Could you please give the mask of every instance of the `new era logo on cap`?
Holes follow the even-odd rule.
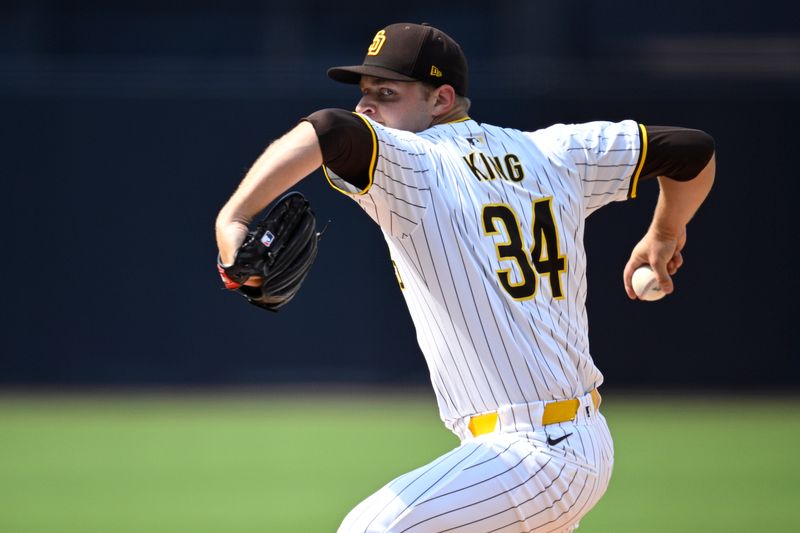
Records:
[[[450,84],[459,95],[466,96],[468,85],[468,68],[466,58],[458,43],[442,31],[426,24],[399,23],[390,25],[376,33],[361,65],[335,67],[328,70],[329,77],[342,83],[359,84],[362,75],[398,81],[419,81],[436,86]]]

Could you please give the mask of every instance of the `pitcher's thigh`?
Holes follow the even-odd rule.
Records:
[[[521,436],[512,434],[471,441],[428,464],[396,479],[362,502],[348,514],[338,533],[432,533],[446,530],[461,533],[496,531],[506,533],[529,531],[567,531],[578,521],[573,511],[585,510],[600,481],[591,471],[547,455],[541,446]]]

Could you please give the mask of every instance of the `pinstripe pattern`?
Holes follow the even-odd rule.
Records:
[[[462,445],[428,464],[395,479],[362,502],[349,513],[339,529],[339,533],[427,533],[552,532],[571,531],[600,498],[607,488],[613,463],[613,448],[605,419],[598,413],[590,418],[528,432],[497,433],[463,441]],[[546,444],[548,433],[554,437],[570,434],[564,441],[552,447]]]
[[[604,380],[590,356],[586,310],[586,255],[583,243],[585,218],[604,204],[627,199],[639,156],[639,127],[634,121],[557,125],[534,132],[521,132],[468,121],[436,126],[418,134],[386,128],[372,122],[378,144],[378,157],[371,188],[360,191],[327,169],[331,185],[353,197],[382,230],[404,287],[403,293],[416,328],[418,342],[426,358],[441,416],[446,425],[463,439],[460,447],[430,464],[398,478],[353,510],[342,525],[341,532],[473,532],[569,531],[602,495],[608,482],[613,456],[610,437],[602,415],[542,429],[534,414],[542,401],[581,397]],[[547,238],[557,242],[557,256],[563,258],[563,269],[533,273],[534,227],[533,204],[544,201],[552,214]],[[492,411],[505,412],[499,432],[473,439],[463,428],[470,415]],[[547,432],[569,436],[562,445],[546,446]],[[502,222],[489,218],[494,227],[488,227],[483,208],[490,205]],[[523,243],[511,245],[514,219]],[[510,247],[526,254],[516,258],[507,255]],[[514,296],[515,287],[527,287],[522,297]],[[529,291],[531,274],[536,278],[535,293]],[[530,259],[529,275],[521,262]],[[561,288],[561,298],[551,284]]]
[[[625,201],[639,154],[638,124],[632,121],[617,123],[599,122],[577,125],[556,125],[534,132],[521,132],[468,121],[437,126],[418,134],[386,128],[372,122],[379,144],[373,185],[365,194],[352,196],[381,227],[405,286],[404,295],[416,327],[418,340],[430,368],[445,423],[469,414],[495,410],[499,405],[575,397],[601,384],[602,375],[592,362],[587,334],[585,255],[583,240],[585,217],[610,201]],[[495,272],[507,268],[512,283],[520,283],[518,268],[498,256],[495,246],[508,238],[501,232],[493,237],[484,235],[480,211],[485,204],[505,204],[516,214],[528,254],[532,245],[532,202],[551,197],[561,253],[566,257],[567,271],[560,276],[566,297],[554,300],[547,276],[539,276],[537,294],[526,301],[515,301],[502,289]],[[517,182],[505,179],[478,180],[462,157],[477,150],[502,162],[507,153],[519,156],[525,178]],[[343,191],[359,192],[328,170],[332,183]]]

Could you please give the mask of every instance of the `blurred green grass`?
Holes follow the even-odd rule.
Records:
[[[430,394],[307,394],[300,390],[275,394],[168,394],[0,395],[0,533],[252,532],[333,532],[349,509],[393,477],[426,463],[458,443],[440,423]],[[800,531],[800,462],[797,443],[800,438],[800,397],[653,397],[606,394],[603,406],[616,442],[616,465],[610,489],[598,506],[583,521],[580,532],[709,532]]]

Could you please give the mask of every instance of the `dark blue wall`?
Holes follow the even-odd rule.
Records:
[[[395,11],[371,3],[286,2],[5,2],[0,5],[0,99],[4,245],[0,384],[228,384],[282,381],[424,381],[426,371],[379,232],[356,205],[327,187],[319,173],[300,184],[323,221],[331,219],[316,266],[298,298],[282,312],[269,315],[222,290],[214,267],[213,217],[265,145],[317,107],[353,107],[357,92],[326,79],[327,66],[359,62],[376,29],[395,20],[430,21],[460,40],[471,61],[473,118],[529,130],[559,122],[633,118],[645,123],[684,125],[709,130],[718,144],[718,184],[690,227],[685,266],[676,280],[677,293],[657,304],[629,303],[621,286],[621,272],[631,248],[647,227],[657,184],[642,184],[641,199],[600,210],[587,225],[592,352],[611,385],[795,386],[800,375],[794,331],[799,278],[790,262],[797,239],[796,125],[800,122],[800,31],[797,14],[784,2],[768,0],[757,12],[722,1],[674,1],[655,6],[626,2],[458,2],[451,5],[407,2]]]

